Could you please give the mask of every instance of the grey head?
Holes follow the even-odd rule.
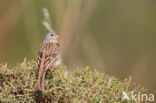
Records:
[[[57,39],[60,35],[55,32],[49,32],[46,36],[44,40],[44,43],[50,42],[53,43],[57,43]]]

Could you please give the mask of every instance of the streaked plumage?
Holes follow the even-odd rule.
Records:
[[[44,40],[44,41],[40,46],[40,48],[38,52],[37,59],[37,69],[39,74],[36,86],[36,90],[42,90],[40,91],[44,90],[44,80],[46,71],[52,66],[55,61],[57,56],[58,56],[59,52],[59,43],[57,42],[58,34],[54,33],[56,32],[51,32],[49,33],[48,33]]]

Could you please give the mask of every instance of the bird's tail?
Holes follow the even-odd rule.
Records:
[[[37,80],[36,89],[37,90],[41,91],[44,90],[44,82],[45,76],[45,72],[41,72],[41,74],[40,72]]]

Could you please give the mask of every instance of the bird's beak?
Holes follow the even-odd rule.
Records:
[[[59,38],[60,36],[60,34],[56,34],[56,38]]]

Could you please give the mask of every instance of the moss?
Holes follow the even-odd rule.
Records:
[[[48,71],[46,75],[46,90],[42,92],[38,91],[35,91],[34,89],[36,82],[37,74],[35,61],[31,61],[27,62],[25,61],[15,67],[9,67],[5,64],[6,65],[1,65],[0,70],[0,102],[5,103],[12,103],[19,102],[32,103],[36,102],[45,103],[95,103],[134,103],[130,100],[122,99],[123,93],[124,92],[126,92],[128,96],[129,95],[131,94],[131,91],[142,91],[142,89],[137,87],[136,86],[132,88],[131,78],[120,81],[117,78],[108,76],[97,72],[97,71],[89,69],[88,67],[77,69],[71,72],[68,72],[68,76],[67,74],[67,70],[60,67],[56,71],[52,73]]]

